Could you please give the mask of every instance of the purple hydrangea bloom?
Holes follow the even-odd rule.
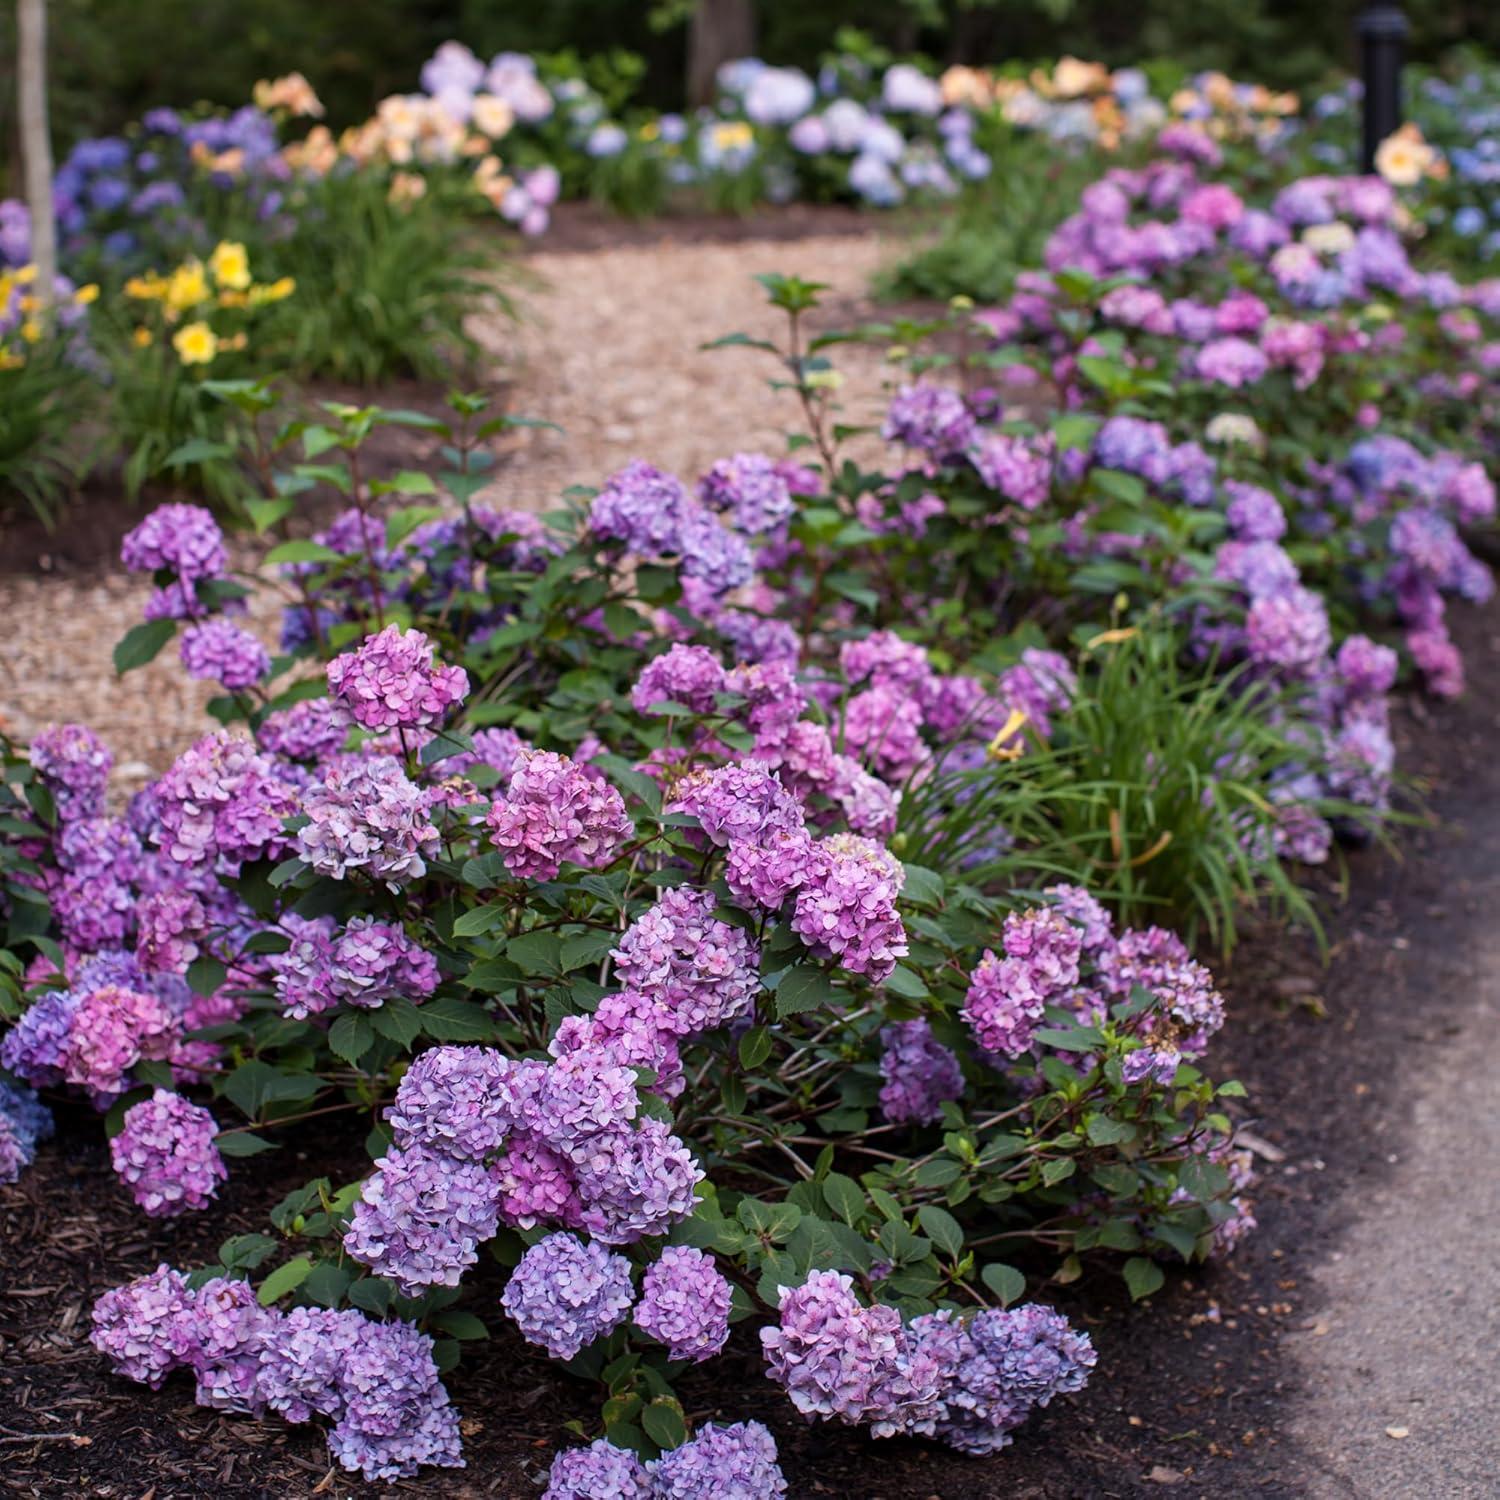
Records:
[[[1004,959],[987,950],[973,973],[961,1013],[985,1051],[1014,1059],[1029,1050],[1044,1008],[1078,983],[1082,938],[1080,930],[1054,909],[1044,908],[1007,916],[1003,939]]]
[[[62,1082],[63,1055],[80,996],[69,991],[55,990],[45,993],[33,1002],[0,1040],[0,1066],[37,1088]]]
[[[498,1226],[498,1186],[490,1172],[477,1163],[447,1156],[421,1144],[394,1149],[378,1160],[357,1201],[343,1239],[344,1248],[352,1258],[394,1281],[406,1296],[417,1296],[432,1285],[457,1286],[465,1269],[476,1263],[478,1246],[492,1237]]]
[[[703,504],[712,510],[728,513],[735,529],[750,535],[763,535],[777,531],[789,520],[794,510],[794,500],[786,478],[775,461],[761,454],[740,453],[719,461],[699,480],[698,495]]]
[[[588,868],[603,868],[612,862],[634,831],[619,791],[595,778],[563,754],[539,751],[522,753],[502,800],[493,803],[487,817],[491,839],[511,874],[522,879],[552,880],[566,861]]]
[[[677,1036],[689,1036],[724,1025],[750,1012],[759,986],[759,948],[746,931],[714,917],[715,902],[710,893],[679,887],[665,891],[657,903],[632,922],[612,954],[619,983],[651,996],[661,1027]]]
[[[201,950],[198,939],[207,935],[208,917],[201,899],[189,889],[175,888],[146,895],[137,904],[137,939],[136,956],[143,971],[183,975]]]
[[[411,939],[402,927],[365,916],[354,916],[342,930],[335,932],[330,918],[307,921],[290,913],[281,924],[293,934],[292,946],[271,959],[270,965],[284,1013],[298,1019],[345,1004],[374,1009],[395,995],[419,1003],[434,993],[439,977],[435,958]]]
[[[642,1462],[633,1451],[619,1448],[601,1437],[587,1447],[562,1450],[555,1455],[549,1471],[549,1483],[540,1500],[652,1500],[654,1492]]]
[[[816,842],[808,875],[797,895],[791,927],[815,955],[832,958],[850,972],[866,975],[873,983],[882,983],[908,951],[906,934],[895,905],[905,877],[901,863],[879,843],[856,835],[841,833]]]
[[[697,1185],[705,1175],[690,1151],[663,1120],[647,1117],[631,1128],[615,1127],[592,1137],[582,1151],[575,1146],[571,1155],[576,1166],[582,1225],[598,1240],[611,1244],[628,1244],[650,1235],[664,1234],[674,1224],[690,1215],[698,1199]]]
[[[716,1355],[728,1340],[732,1289],[709,1254],[688,1246],[668,1246],[645,1272],[633,1321],[643,1332],[665,1345],[670,1359],[701,1361]]]
[[[407,779],[399,762],[391,756],[329,766],[322,781],[305,791],[302,809],[310,821],[297,834],[298,853],[319,874],[343,880],[351,870],[362,870],[394,889],[426,873],[426,860],[439,852],[439,834],[429,817],[430,796]]]
[[[970,451],[972,462],[985,484],[1028,512],[1035,512],[1047,501],[1051,489],[1056,442],[1050,433],[1035,438],[987,431]]]
[[[659,703],[677,703],[697,714],[712,714],[716,707],[716,695],[726,690],[724,670],[716,655],[706,647],[677,643],[663,655],[655,658],[644,667],[631,692],[632,704],[638,712],[646,713]]]
[[[1088,1335],[1074,1331],[1063,1316],[1040,1304],[1026,1304],[1005,1310],[990,1309],[978,1315],[970,1326],[970,1334],[977,1346],[996,1365],[1010,1389],[1033,1405],[1045,1406],[1057,1395],[1082,1390],[1097,1359]]]
[[[1224,490],[1227,497],[1226,520],[1231,532],[1237,539],[1250,542],[1263,541],[1276,542],[1285,534],[1287,525],[1285,515],[1275,496],[1261,486],[1231,480],[1225,483]]]
[[[337,1419],[343,1413],[344,1397],[341,1380],[343,1369],[371,1326],[359,1311],[296,1306],[278,1321],[274,1337],[267,1339],[259,1352],[257,1391],[268,1407],[293,1422],[305,1422],[317,1413]]]
[[[114,760],[111,753],[93,731],[78,723],[47,727],[37,734],[30,745],[29,756],[32,765],[51,794],[60,820],[66,822],[103,816],[106,782]]]
[[[260,1355],[277,1315],[259,1306],[254,1288],[246,1281],[215,1277],[194,1291],[186,1334],[186,1362],[196,1377],[195,1399],[198,1404],[225,1411],[258,1414],[264,1404],[257,1388]]]
[[[109,1361],[114,1372],[158,1390],[166,1376],[186,1362],[190,1336],[188,1323],[193,1297],[182,1275],[163,1264],[155,1272],[104,1293],[93,1305],[91,1342]]]
[[[522,1102],[534,1094],[546,1069],[539,1063],[514,1063],[492,1048],[441,1045],[417,1056],[403,1077],[387,1116],[399,1147],[421,1144],[437,1153],[481,1163],[493,1157],[521,1118]]]
[[[435,665],[433,643],[421,632],[392,625],[366,639],[357,650],[334,658],[326,668],[330,692],[347,710],[356,723],[372,731],[434,727],[468,694],[468,676],[462,667]]]
[[[961,395],[949,387],[928,383],[919,383],[901,388],[891,400],[881,431],[885,439],[919,449],[935,457],[964,452],[972,445],[976,431],[976,423]]]
[[[266,751],[292,760],[319,762],[341,751],[348,736],[347,719],[337,704],[325,697],[300,701],[286,708],[272,711],[260,724],[256,731],[258,741]]]
[[[1082,887],[1069,884],[1060,884],[1046,888],[1046,894],[1052,898],[1055,910],[1081,930],[1081,954],[1093,958],[1114,944],[1113,919],[1101,903]]]
[[[432,1352],[432,1340],[409,1323],[366,1323],[339,1372],[344,1412],[329,1434],[330,1453],[346,1468],[372,1480],[410,1477],[424,1464],[463,1467],[457,1416],[441,1383]]]
[[[215,617],[189,627],[183,633],[180,645],[180,658],[188,675],[196,679],[217,682],[229,692],[240,692],[253,686],[269,675],[271,664],[269,652],[253,634],[223,617]]]
[[[724,1426],[706,1425],[691,1441],[647,1464],[652,1500],[705,1500],[714,1495],[736,1500],[776,1500],[787,1493],[787,1485],[779,1467],[776,1444],[769,1430],[759,1423],[753,1421]]]
[[[1254,662],[1296,676],[1308,676],[1327,656],[1331,643],[1331,633],[1325,603],[1317,593],[1300,586],[1254,599],[1248,612],[1246,627],[1249,654]]]
[[[1224,1003],[1207,968],[1193,959],[1177,935],[1159,927],[1127,931],[1099,960],[1100,980],[1113,999],[1126,1000],[1138,986],[1150,991],[1157,1005],[1136,1017],[1130,1024],[1143,1045],[1126,1056],[1122,1071],[1127,1084],[1151,1079],[1165,1086],[1170,1085],[1181,1060],[1197,1058],[1224,1021]]]
[[[721,595],[747,584],[754,575],[754,561],[748,544],[743,536],[726,528],[708,511],[694,504],[684,516],[680,535],[681,571],[685,578],[698,581],[713,594]]]
[[[114,1170],[128,1186],[137,1204],[151,1217],[170,1217],[207,1206],[229,1174],[214,1140],[219,1128],[210,1112],[175,1093],[157,1087],[150,1098],[141,1101],[125,1112],[121,1131],[109,1143]]]
[[[151,572],[169,568],[184,585],[221,576],[229,566],[223,533],[209,511],[201,507],[184,504],[167,504],[157,508],[123,538],[121,559],[130,571]]]
[[[553,1233],[525,1252],[507,1283],[500,1301],[526,1340],[544,1347],[553,1358],[568,1360],[625,1320],[633,1301],[630,1262],[595,1242],[583,1242],[571,1233]]]
[[[693,505],[678,479],[638,459],[610,477],[591,505],[590,526],[597,537],[622,541],[629,551],[650,557],[679,551],[684,520]]]
[[[1389,692],[1394,685],[1398,668],[1398,655],[1392,648],[1380,645],[1363,635],[1352,635],[1343,642],[1335,658],[1336,671],[1348,696],[1355,700],[1372,699]]]
[[[158,821],[153,837],[167,856],[184,865],[213,864],[226,873],[235,873],[243,862],[275,856],[284,846],[283,822],[296,812],[296,794],[269,759],[257,752],[251,742],[222,731],[203,737],[179,757],[154,788]]]
[[[33,1162],[38,1141],[51,1136],[54,1126],[50,1110],[29,1090],[0,1080],[0,1185],[16,1181],[22,1170]]]
[[[80,995],[68,1018],[68,1031],[59,1049],[59,1060],[65,1081],[85,1089],[101,1106],[126,1090],[130,1071],[141,1059],[160,1060],[170,1056],[183,1030],[179,1019],[157,995],[106,984]]]
[[[512,730],[500,726],[478,730],[472,737],[473,751],[461,751],[444,759],[442,767],[445,772],[465,773],[477,766],[486,766],[497,772],[501,781],[508,781],[513,774],[522,752],[533,750],[532,746]]]
[[[1198,350],[1194,362],[1194,370],[1199,378],[1235,389],[1258,383],[1265,375],[1269,367],[1267,355],[1256,345],[1238,337],[1227,337],[1211,341]]]
[[[941,1103],[961,1098],[965,1084],[957,1057],[933,1036],[930,1024],[925,1018],[885,1026],[879,1034],[883,1050],[879,1067],[884,1083],[880,1093],[880,1107],[887,1120],[894,1123],[936,1124],[942,1117]]]
[[[837,1271],[813,1271],[800,1288],[780,1288],[779,1325],[760,1329],[769,1378],[782,1385],[796,1408],[808,1417],[836,1418],[850,1425],[871,1424],[878,1436],[911,1424],[916,1413],[931,1410],[938,1394],[938,1368],[934,1360],[921,1358],[896,1309],[887,1305],[862,1306],[853,1293],[851,1277]]]

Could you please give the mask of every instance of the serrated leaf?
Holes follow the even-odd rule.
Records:
[[[347,1012],[334,1019],[329,1031],[329,1046],[334,1055],[352,1064],[357,1064],[360,1058],[369,1051],[374,1041],[374,1031],[369,1017],[361,1013]]]
[[[945,1210],[935,1205],[928,1204],[918,1209],[918,1220],[922,1229],[939,1248],[955,1259],[961,1255],[964,1243],[964,1233],[957,1220]]]
[[[946,893],[946,883],[943,877],[933,870],[914,864],[904,864],[905,880],[902,889],[902,899],[919,905],[940,906]]]
[[[390,997],[380,1006],[370,1013],[370,1023],[378,1034],[404,1047],[408,1046],[421,1034],[422,1020],[416,1006],[402,996]]]
[[[230,1158],[248,1157],[259,1154],[265,1151],[277,1149],[277,1144],[249,1131],[231,1131],[217,1135],[214,1139],[214,1144],[222,1156]]]
[[[775,989],[777,1017],[783,1017],[808,1011],[833,1003],[837,999],[838,993],[824,972],[810,965],[798,965],[784,972]]]
[[[494,1024],[487,1012],[478,1005],[451,997],[443,997],[426,1002],[420,1009],[423,1032],[436,1040],[451,1042],[488,1041],[494,1034]]]
[[[868,1204],[865,1192],[852,1178],[837,1172],[829,1172],[821,1184],[824,1199],[831,1211],[851,1227],[859,1223],[867,1210]]]
[[[738,1045],[738,1052],[741,1066],[748,1071],[752,1071],[760,1066],[770,1054],[772,1047],[772,1039],[769,1030],[762,1026],[754,1026],[741,1035]]]

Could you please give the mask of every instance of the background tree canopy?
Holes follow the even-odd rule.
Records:
[[[244,102],[255,79],[300,68],[313,80],[336,125],[362,119],[381,96],[415,87],[418,66],[439,42],[456,36],[482,54],[499,50],[604,52],[618,48],[641,54],[647,65],[640,98],[661,108],[683,103],[691,15],[698,4],[750,6],[762,57],[811,66],[840,26],[856,25],[893,50],[923,50],[944,61],[986,62],[1074,55],[1120,64],[1169,53],[1190,68],[1213,67],[1282,87],[1306,87],[1330,70],[1353,65],[1355,0],[1147,0],[1123,7],[1114,0],[767,0],[550,0],[542,6],[509,0],[380,0],[377,25],[368,0],[261,0],[253,7],[225,0],[50,0],[54,129],[63,147],[79,135],[112,130],[156,103]],[[1460,0],[1407,0],[1414,57],[1432,57],[1457,41],[1500,49],[1500,7]],[[13,119],[13,8],[0,6],[0,115]],[[13,140],[3,139],[7,164],[14,161]]]

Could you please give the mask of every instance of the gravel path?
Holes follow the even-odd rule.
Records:
[[[826,235],[791,241],[634,245],[603,251],[537,253],[523,263],[530,279],[521,326],[498,318],[474,330],[495,363],[497,378],[513,382],[512,411],[547,420],[563,430],[525,432],[490,494],[499,504],[544,509],[569,485],[593,483],[634,457],[645,458],[690,480],[716,458],[747,448],[783,452],[783,432],[796,420],[792,397],[768,390],[769,361],[746,350],[699,353],[700,344],[730,331],[777,337],[782,331],[753,275],[777,270],[828,283],[830,305],[815,326],[843,326],[874,315],[863,299],[871,275],[890,252],[874,230],[864,235]],[[116,681],[109,656],[115,640],[137,619],[150,588],[119,573],[96,579],[0,577],[0,615],[8,622],[7,650],[0,658],[0,726],[22,739],[55,720],[86,719],[114,747],[120,788],[131,791],[206,728],[201,709],[213,691],[185,679],[170,653],[148,669]],[[848,378],[840,399],[850,421],[869,418],[880,389],[880,351],[850,348],[837,357]],[[266,600],[258,624],[270,636],[274,607]]]

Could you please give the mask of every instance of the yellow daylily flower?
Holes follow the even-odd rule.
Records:
[[[247,252],[243,244],[232,242],[220,242],[210,256],[209,265],[215,280],[220,287],[243,291],[251,284],[251,276]]]
[[[203,322],[196,322],[182,327],[173,337],[172,343],[183,365],[211,363],[218,350],[218,340],[210,326]]]

